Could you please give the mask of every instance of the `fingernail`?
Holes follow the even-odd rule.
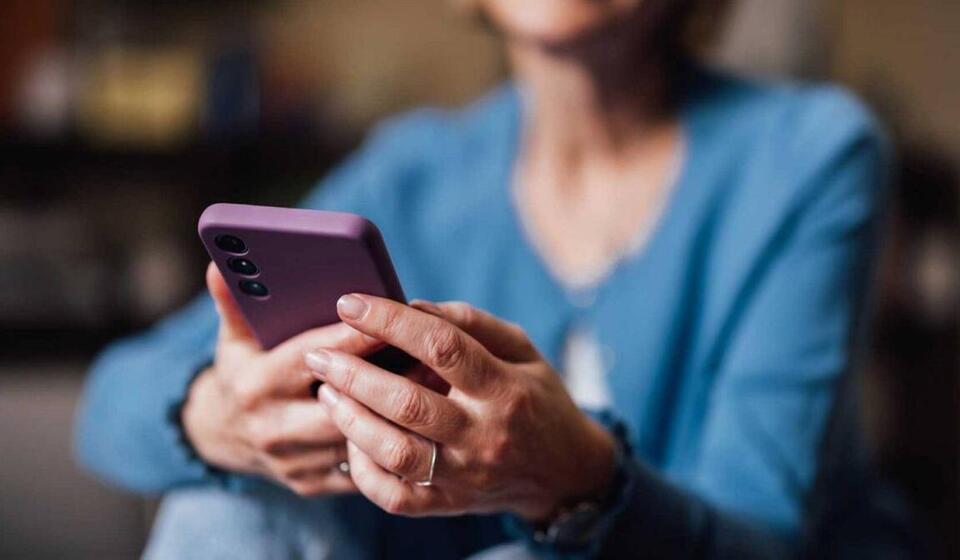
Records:
[[[340,397],[339,391],[337,391],[328,384],[322,384],[319,390],[320,399],[325,403],[329,405],[336,405]]]
[[[306,365],[310,368],[317,378],[325,381],[325,374],[328,369],[330,361],[329,353],[320,349],[307,352],[304,359]]]
[[[360,319],[366,311],[368,305],[363,300],[353,295],[348,295],[341,296],[337,303],[338,312],[342,318],[353,319]]]

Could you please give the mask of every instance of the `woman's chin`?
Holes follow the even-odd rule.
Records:
[[[561,46],[575,43],[625,19],[633,13],[635,7],[623,2],[615,2],[616,6],[601,7],[588,2],[582,4],[578,2],[570,7],[556,7],[557,0],[530,0],[520,3],[515,0],[492,0],[487,5],[488,13],[493,24],[508,37],[528,43],[541,44],[548,46]]]

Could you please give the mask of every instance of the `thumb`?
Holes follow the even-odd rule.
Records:
[[[220,325],[219,336],[221,342],[236,342],[253,345],[259,347],[253,332],[243,315],[222,275],[214,263],[210,262],[206,272],[206,282],[220,318]]]

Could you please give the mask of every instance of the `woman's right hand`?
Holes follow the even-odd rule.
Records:
[[[192,384],[182,414],[182,424],[189,440],[205,462],[228,471],[258,474],[272,478],[304,497],[357,491],[349,475],[339,471],[338,465],[347,459],[344,438],[312,394],[312,385],[316,380],[303,363],[304,352],[317,348],[328,348],[356,355],[365,355],[383,344],[341,323],[310,330],[268,351],[262,349],[250,330],[217,268],[211,263],[207,271],[207,284],[221,319],[214,364],[199,375]]]

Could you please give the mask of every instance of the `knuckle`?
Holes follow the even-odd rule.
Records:
[[[522,403],[532,407],[536,394],[550,394],[557,390],[558,387],[562,387],[563,382],[554,370],[544,364],[533,364],[534,367],[526,368],[528,385],[526,389],[523,393],[526,397]]]
[[[414,447],[411,442],[405,439],[393,439],[387,444],[387,448],[385,456],[386,469],[399,474],[412,473],[415,469],[417,462],[417,455]]]
[[[503,464],[508,457],[512,449],[512,439],[505,433],[501,433],[491,436],[481,455],[481,462],[488,467],[495,467]],[[488,472],[482,469],[478,472]]]
[[[264,396],[264,389],[262,380],[255,376],[243,376],[233,382],[233,392],[237,405],[243,410],[250,411],[256,409],[260,404]]]
[[[331,368],[339,371],[338,380],[339,389],[345,394],[349,395],[353,394],[354,386],[358,378],[356,365],[350,360],[347,360],[340,363],[338,368]]]
[[[453,442],[461,442],[466,440],[467,434],[475,432],[478,422],[471,414],[467,413],[460,409],[454,408],[449,415],[444,418],[445,423],[444,427],[451,435]]]
[[[472,306],[465,302],[459,301],[455,301],[447,304],[447,312],[455,318],[459,322],[468,325],[475,324],[478,318],[476,309]]]
[[[458,364],[463,360],[465,352],[465,344],[463,340],[456,331],[449,329],[438,329],[428,336],[426,340],[426,349],[425,354],[432,364],[442,369],[450,368]]]
[[[408,388],[396,393],[395,399],[396,399],[395,413],[396,419],[400,424],[411,426],[421,426],[429,423],[429,415],[425,400],[421,393],[416,388]]]
[[[549,381],[549,374],[551,373],[544,368],[536,367],[529,367],[528,364],[524,364],[524,367],[520,370],[523,374],[525,383],[529,384],[529,388],[523,386],[511,394],[513,398],[519,401],[517,404],[521,403],[526,399],[526,395],[531,391],[535,389],[542,390],[546,388]]]
[[[511,334],[512,337],[516,339],[523,350],[530,353],[536,352],[536,348],[524,329],[520,325],[513,323],[508,323],[507,328]]]
[[[525,416],[532,406],[533,396],[528,388],[522,386],[512,391],[505,400],[503,410],[505,416],[509,422],[514,421]]]
[[[389,333],[395,333],[399,331],[402,325],[402,321],[399,310],[392,306],[388,306],[380,311],[378,324],[382,332]]]

